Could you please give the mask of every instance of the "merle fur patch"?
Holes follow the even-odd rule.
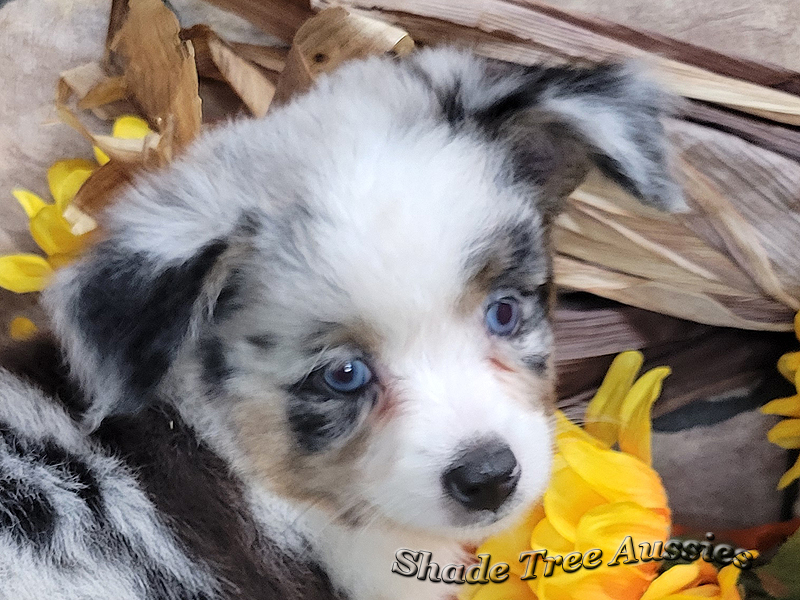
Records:
[[[113,409],[117,412],[126,412],[138,409],[167,371],[174,354],[186,334],[196,301],[204,282],[204,277],[227,246],[226,242],[218,241],[207,246],[199,253],[184,263],[161,270],[150,264],[144,255],[123,253],[122,249],[106,244],[95,249],[104,258],[95,262],[91,276],[85,278],[76,302],[75,317],[103,362],[111,363],[125,382],[128,392]]]
[[[365,415],[376,402],[378,393],[376,386],[372,385],[357,393],[351,394],[339,394],[327,389],[321,381],[321,372],[315,372],[301,382],[291,387],[288,391],[291,395],[287,407],[289,424],[299,447],[306,453],[315,453],[324,451],[335,445],[340,441],[348,438],[355,430]]]

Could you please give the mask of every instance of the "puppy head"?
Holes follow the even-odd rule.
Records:
[[[76,374],[92,399],[86,419],[96,425],[105,415],[133,410],[161,395],[189,412],[196,427],[232,456],[246,476],[286,495],[323,506],[337,519],[355,524],[380,520],[469,540],[500,526],[542,495],[549,476],[553,396],[550,309],[552,289],[547,229],[561,198],[575,187],[593,162],[643,200],[664,208],[680,205],[680,193],[667,175],[658,92],[624,67],[608,66],[584,71],[526,68],[494,63],[449,50],[425,51],[404,62],[376,59],[353,63],[324,79],[308,94],[259,121],[241,121],[212,132],[166,171],[141,181],[109,214],[109,237],[80,262],[59,274],[46,299]]]

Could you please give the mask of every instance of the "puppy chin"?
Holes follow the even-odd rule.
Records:
[[[447,535],[452,539],[461,543],[470,544],[477,544],[492,536],[509,529],[520,523],[542,498],[538,498],[531,501],[513,502],[507,509],[494,513],[473,515],[471,523],[465,522],[460,525],[447,528]]]
[[[541,501],[544,489],[540,493],[532,496],[526,495],[509,499],[508,503],[498,511],[468,511],[455,507],[449,507],[444,510],[438,509],[439,519],[429,518],[423,523],[399,523],[394,519],[386,518],[398,528],[427,536],[431,535],[463,544],[473,545],[481,543],[488,538],[511,528],[523,521],[530,511]]]

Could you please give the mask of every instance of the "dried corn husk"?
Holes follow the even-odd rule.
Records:
[[[206,25],[196,25],[182,34],[183,38],[192,41],[196,51],[195,56],[198,73],[202,76],[226,81],[254,116],[264,116],[274,96],[276,87],[257,66],[238,55],[234,49],[220,38]]]
[[[545,9],[532,2],[519,3],[508,0],[492,0],[460,3],[458,7],[436,0],[346,0],[337,3],[377,18],[383,18],[404,28],[419,42],[465,41],[459,34],[468,29],[477,33],[469,36],[470,45],[478,52],[496,58],[529,64],[541,62],[544,54],[549,62],[602,61],[636,58],[650,64],[657,78],[669,89],[688,98],[716,103],[784,123],[800,125],[800,97],[763,87],[644,51],[631,44],[602,35],[552,15],[552,10]],[[312,6],[320,10],[332,4],[327,0],[312,0]]]
[[[127,90],[157,132],[162,133],[166,130],[168,121],[172,121],[170,127],[174,134],[173,146],[179,149],[191,142],[199,133],[202,120],[201,101],[198,91],[198,79],[192,43],[180,40],[180,26],[176,17],[160,0],[129,0],[127,17],[110,44],[111,51],[119,55],[124,65],[124,76]]]
[[[320,73],[331,71],[345,61],[374,54],[394,53],[401,56],[410,53],[415,44],[406,31],[380,21],[357,15],[336,6],[323,11],[303,24],[298,31],[286,59],[286,65],[281,74],[275,99],[277,103],[285,102],[292,94],[304,91]]]

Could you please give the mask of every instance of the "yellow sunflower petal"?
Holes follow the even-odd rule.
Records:
[[[565,460],[576,473],[596,492],[611,502],[632,500],[647,508],[665,508],[667,504],[666,494],[658,474],[645,463],[633,456],[617,451],[600,449],[576,437],[559,440],[559,448]]]
[[[800,419],[787,419],[776,424],[767,434],[768,440],[773,443],[784,448],[789,449],[800,448]]]
[[[778,415],[788,417],[795,417],[800,418],[800,394],[798,394],[793,396],[776,399],[767,403],[760,408],[760,412],[764,414]]]
[[[643,362],[643,355],[637,351],[628,351],[616,356],[594,398],[588,404],[585,419],[585,430],[608,446],[616,444],[619,428],[619,414],[622,403],[631,388]]]
[[[148,135],[151,131],[146,121],[138,117],[130,115],[126,115],[118,118],[113,125],[112,133],[113,137],[123,139],[142,139]]]
[[[35,324],[29,319],[25,317],[16,317],[9,323],[9,334],[12,340],[19,341],[30,339],[38,330]]]
[[[659,575],[650,585],[640,600],[660,600],[672,594],[676,593],[693,585],[700,578],[700,571],[698,563],[676,565]]]
[[[0,256],[0,287],[16,293],[24,293],[40,291],[45,287],[53,271],[49,264],[43,257],[32,254],[18,254],[14,255]]]
[[[798,458],[794,465],[781,477],[777,486],[777,490],[782,490],[789,486],[792,482],[800,478],[800,458]]]
[[[64,207],[74,198],[80,188],[97,167],[92,162],[82,159],[69,159],[55,162],[48,171],[47,178],[51,193],[57,205],[63,211]]]
[[[576,530],[581,517],[589,510],[607,502],[605,498],[591,489],[589,485],[573,470],[565,463],[563,468],[554,470],[549,486],[544,495],[543,502],[547,516],[554,528],[565,538],[573,542],[575,541]]]
[[[491,583],[479,586],[469,585],[462,587],[469,588],[478,588],[474,595],[468,595],[470,590],[464,590],[465,594],[458,597],[463,599],[480,600],[536,600],[536,597],[527,582],[523,581],[512,575],[509,579],[501,583]]]
[[[718,600],[720,597],[720,589],[718,585],[714,584],[706,584],[697,587],[682,591],[678,593],[663,597],[663,600],[694,600],[697,598],[714,598]]]
[[[632,539],[634,549],[639,557],[639,544],[645,542],[653,543],[659,540],[666,543],[669,533],[669,520],[657,512],[648,509],[635,502],[619,502],[599,506],[587,512],[578,525],[575,545],[577,550],[585,552],[593,548],[600,548],[607,564],[621,547],[623,542],[629,535]],[[657,563],[642,563],[642,564],[657,567]]]
[[[652,465],[651,448],[651,407],[660,394],[663,380],[672,372],[667,366],[651,369],[636,381],[626,396],[620,410],[619,447],[621,451],[631,454],[639,458],[648,465]]]
[[[546,517],[538,523],[534,528],[530,538],[530,548],[535,550],[542,549],[546,549],[549,554],[566,554],[574,550],[574,545],[568,540],[559,534],[552,524]]]
[[[525,565],[519,561],[519,554],[530,549],[531,533],[535,527],[544,517],[544,509],[541,504],[535,507],[520,524],[489,539],[478,549],[477,554],[490,554],[493,563],[502,562],[509,564],[511,572],[521,576],[524,572]]]
[[[615,567],[601,568],[591,571],[583,569],[574,573],[565,573],[557,567],[554,576],[549,578],[539,577],[535,580],[528,581],[536,591],[539,600],[639,600],[653,577],[629,566],[622,565]]]
[[[82,242],[80,238],[72,233],[70,224],[63,216],[56,205],[48,205],[41,209],[30,221],[30,229],[32,237],[45,253],[49,255],[74,253],[81,248]]]
[[[794,328],[797,339],[800,341],[800,311],[795,315],[794,322]]]
[[[599,448],[607,448],[610,446],[605,444],[571,421],[566,417],[562,411],[558,410],[555,412],[556,430],[556,436],[557,440],[563,436],[577,436],[585,441],[594,445]]]
[[[722,568],[719,572],[717,576],[720,588],[720,600],[741,600],[741,596],[738,589],[738,579],[742,571],[734,565],[729,565]]]
[[[48,205],[40,196],[22,188],[13,188],[12,193],[24,210],[29,219],[33,217],[44,207]]]
[[[779,359],[777,365],[779,372],[788,380],[793,383],[795,382],[795,377],[797,372],[800,371],[800,352],[793,352],[782,355]]]
[[[97,162],[100,166],[104,166],[106,164],[110,161],[110,157],[102,150],[97,146],[93,146],[93,151]]]
[[[75,253],[63,254],[55,254],[48,257],[47,256],[47,260],[53,270],[57,270],[72,263],[80,256],[80,252],[73,252]]]

